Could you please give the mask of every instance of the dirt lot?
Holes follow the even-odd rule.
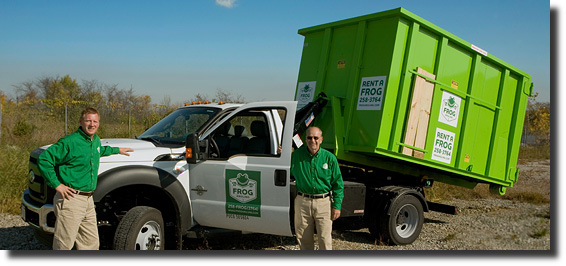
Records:
[[[459,207],[461,211],[457,216],[433,212],[425,213],[425,222],[420,236],[414,243],[404,246],[388,246],[382,244],[370,235],[367,229],[348,228],[348,226],[336,224],[333,232],[334,249],[339,250],[530,250],[549,251],[556,246],[555,238],[551,247],[551,211],[550,160],[533,162],[521,162],[519,179],[514,188],[509,188],[505,197],[491,196],[485,198],[455,199],[445,203]],[[298,246],[294,238],[257,234],[252,234],[201,240],[187,240],[184,249],[189,250],[202,249],[227,250],[297,250]],[[37,242],[33,237],[32,230],[17,216],[0,213],[0,249],[15,250],[27,250],[48,249]]]

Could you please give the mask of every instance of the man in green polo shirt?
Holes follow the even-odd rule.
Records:
[[[292,155],[291,164],[291,174],[295,177],[297,190],[298,194],[294,201],[295,214],[294,218],[295,224],[295,231],[301,250],[314,250],[314,234],[315,226],[318,236],[319,250],[332,250],[332,221],[337,219],[340,215],[344,187],[342,177],[336,157],[330,152],[319,147],[323,140],[322,131],[316,127],[309,127],[306,132],[306,141],[307,145],[295,150]]]
[[[96,134],[99,124],[99,112],[93,108],[88,108],[82,112],[79,122],[80,126],[77,131],[60,139],[57,143],[53,144],[40,155],[38,161],[38,167],[48,185],[56,190],[53,201],[56,219],[53,247],[54,250],[68,250],[74,247],[79,250],[95,250],[99,249],[99,244],[96,215],[92,194],[96,187],[100,157],[115,154],[121,154],[129,156],[129,152],[133,152],[134,149],[105,146],[101,146],[100,138]]]

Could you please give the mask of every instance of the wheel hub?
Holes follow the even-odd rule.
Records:
[[[136,239],[136,250],[159,250],[161,246],[161,229],[158,223],[153,221],[149,221],[141,228]]]
[[[402,207],[399,211],[396,218],[396,230],[399,236],[406,238],[411,236],[415,231],[417,227],[418,223],[418,211],[413,205],[407,204]]]

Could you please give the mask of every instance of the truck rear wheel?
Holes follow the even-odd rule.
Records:
[[[397,245],[404,245],[413,243],[419,236],[423,225],[424,217],[422,204],[415,196],[405,194],[394,199],[389,208],[389,211],[386,210],[381,213],[375,213],[370,222],[369,228],[371,233],[385,243]]]
[[[423,209],[420,201],[415,196],[409,195],[404,195],[395,199],[390,208],[390,215],[383,215],[380,223],[384,238],[397,245],[403,245],[410,244],[416,240],[420,234],[424,220]]]
[[[164,222],[160,211],[154,208],[146,206],[138,206],[129,210],[120,222],[117,227],[114,239],[114,249],[119,250],[164,250]]]

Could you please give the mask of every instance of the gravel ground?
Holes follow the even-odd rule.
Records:
[[[381,244],[370,235],[367,229],[350,229],[337,224],[333,232],[334,250],[534,250],[551,251],[551,242],[550,203],[535,204],[490,197],[486,199],[475,199],[467,200],[457,199],[444,203],[460,207],[460,214],[454,215],[432,212],[426,213],[423,228],[419,238],[413,244],[402,246],[389,246]],[[278,250],[298,250],[297,241],[291,237],[283,237],[259,234],[252,234],[208,239],[204,240],[186,240],[185,249],[189,250],[200,249],[229,250],[255,249]],[[18,215],[0,214],[0,250],[34,250],[49,249],[35,240],[31,229]],[[509,189],[508,194],[517,191],[534,191],[550,199],[550,161],[521,163],[521,174],[515,188]]]

